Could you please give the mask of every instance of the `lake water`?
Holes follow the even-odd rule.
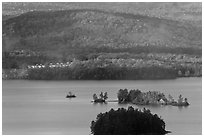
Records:
[[[187,98],[191,106],[186,107],[164,106],[155,107],[145,106],[140,106],[132,105],[136,108],[141,108],[145,107],[151,110],[152,113],[157,114],[166,122],[166,130],[172,131],[172,134],[202,134],[202,78],[181,78],[174,80],[148,80],[126,81],[39,81],[17,80],[3,80],[2,83],[3,90],[2,95],[2,126],[3,134],[79,134],[84,134],[82,135],[90,134],[90,124],[92,120],[95,120],[98,113],[108,111],[112,108],[116,109],[120,107],[126,108],[130,105],[120,105],[116,102],[112,102],[105,104],[92,104],[91,102],[93,93],[99,94],[101,91],[108,92],[108,96],[110,100],[117,99],[117,93],[120,88],[135,89],[141,89],[142,91],[157,90],[163,92],[167,97],[170,93],[176,100],[180,94]],[[65,97],[69,90],[76,94],[77,98],[67,99]]]

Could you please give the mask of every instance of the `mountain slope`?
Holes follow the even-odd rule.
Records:
[[[118,49],[142,47],[146,49],[146,47],[169,48],[186,48],[201,49],[201,39],[202,33],[201,28],[186,23],[165,19],[140,15],[106,12],[98,10],[89,10],[86,9],[82,10],[54,11],[45,12],[47,11],[41,11],[29,12],[13,18],[8,19],[3,21],[3,50],[26,49],[48,53],[54,53],[57,55],[61,55],[65,53],[73,53],[73,51],[89,48],[98,49],[109,48],[114,50]]]
[[[54,10],[54,11],[58,10],[89,9],[99,9],[104,11],[115,12],[138,14],[147,16],[156,17],[181,21],[187,22],[198,25],[202,26],[202,3],[200,2],[105,2],[107,3],[101,2],[64,2],[66,3],[60,2],[26,2],[3,2],[2,4],[3,14],[8,15],[17,15],[30,11],[49,11]]]
[[[182,22],[169,19],[165,19],[143,15],[95,10],[79,9],[81,10],[45,11],[28,12],[15,17],[10,17],[3,20],[3,69],[5,70],[3,73],[4,78],[49,79],[47,80],[56,79],[135,79],[160,79],[181,77],[198,76],[202,76],[202,54],[201,27],[198,25],[193,25],[186,22]]]

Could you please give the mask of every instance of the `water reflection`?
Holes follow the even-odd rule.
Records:
[[[109,104],[107,102],[99,103],[93,102],[91,103],[95,106],[104,106],[105,104],[105,106]]]
[[[181,111],[185,109],[188,109],[190,107],[188,106],[177,106],[179,111]]]

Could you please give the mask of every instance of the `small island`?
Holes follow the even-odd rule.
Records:
[[[164,135],[172,132],[166,130],[165,127],[166,125],[164,120],[156,114],[152,114],[150,110],[144,108],[143,110],[135,109],[131,106],[127,109],[123,108],[119,108],[115,111],[113,108],[109,111],[104,113],[99,113],[97,116],[96,120],[92,120],[90,128],[91,128],[91,134],[96,135]]]
[[[140,90],[139,89],[135,90],[136,89],[128,91],[127,89],[120,89],[118,92],[118,103],[132,103],[138,105],[164,105],[181,106],[188,106],[189,104],[187,100],[187,98],[183,99],[182,95],[179,95],[179,97],[177,101],[176,102],[170,94],[169,93],[168,99],[163,93],[156,91],[143,92]]]
[[[96,103],[106,103],[107,98],[108,100],[108,96],[107,92],[103,93],[102,91],[99,95],[101,97],[99,97],[95,94],[93,94],[93,102]]]

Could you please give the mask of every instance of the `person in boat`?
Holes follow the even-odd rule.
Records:
[[[72,93],[72,92],[69,92],[66,97],[66,98],[77,97],[73,94]]]
[[[69,95],[72,96],[73,95],[72,92],[69,92]]]
[[[183,103],[183,99],[182,95],[179,95],[178,104],[182,104]]]

